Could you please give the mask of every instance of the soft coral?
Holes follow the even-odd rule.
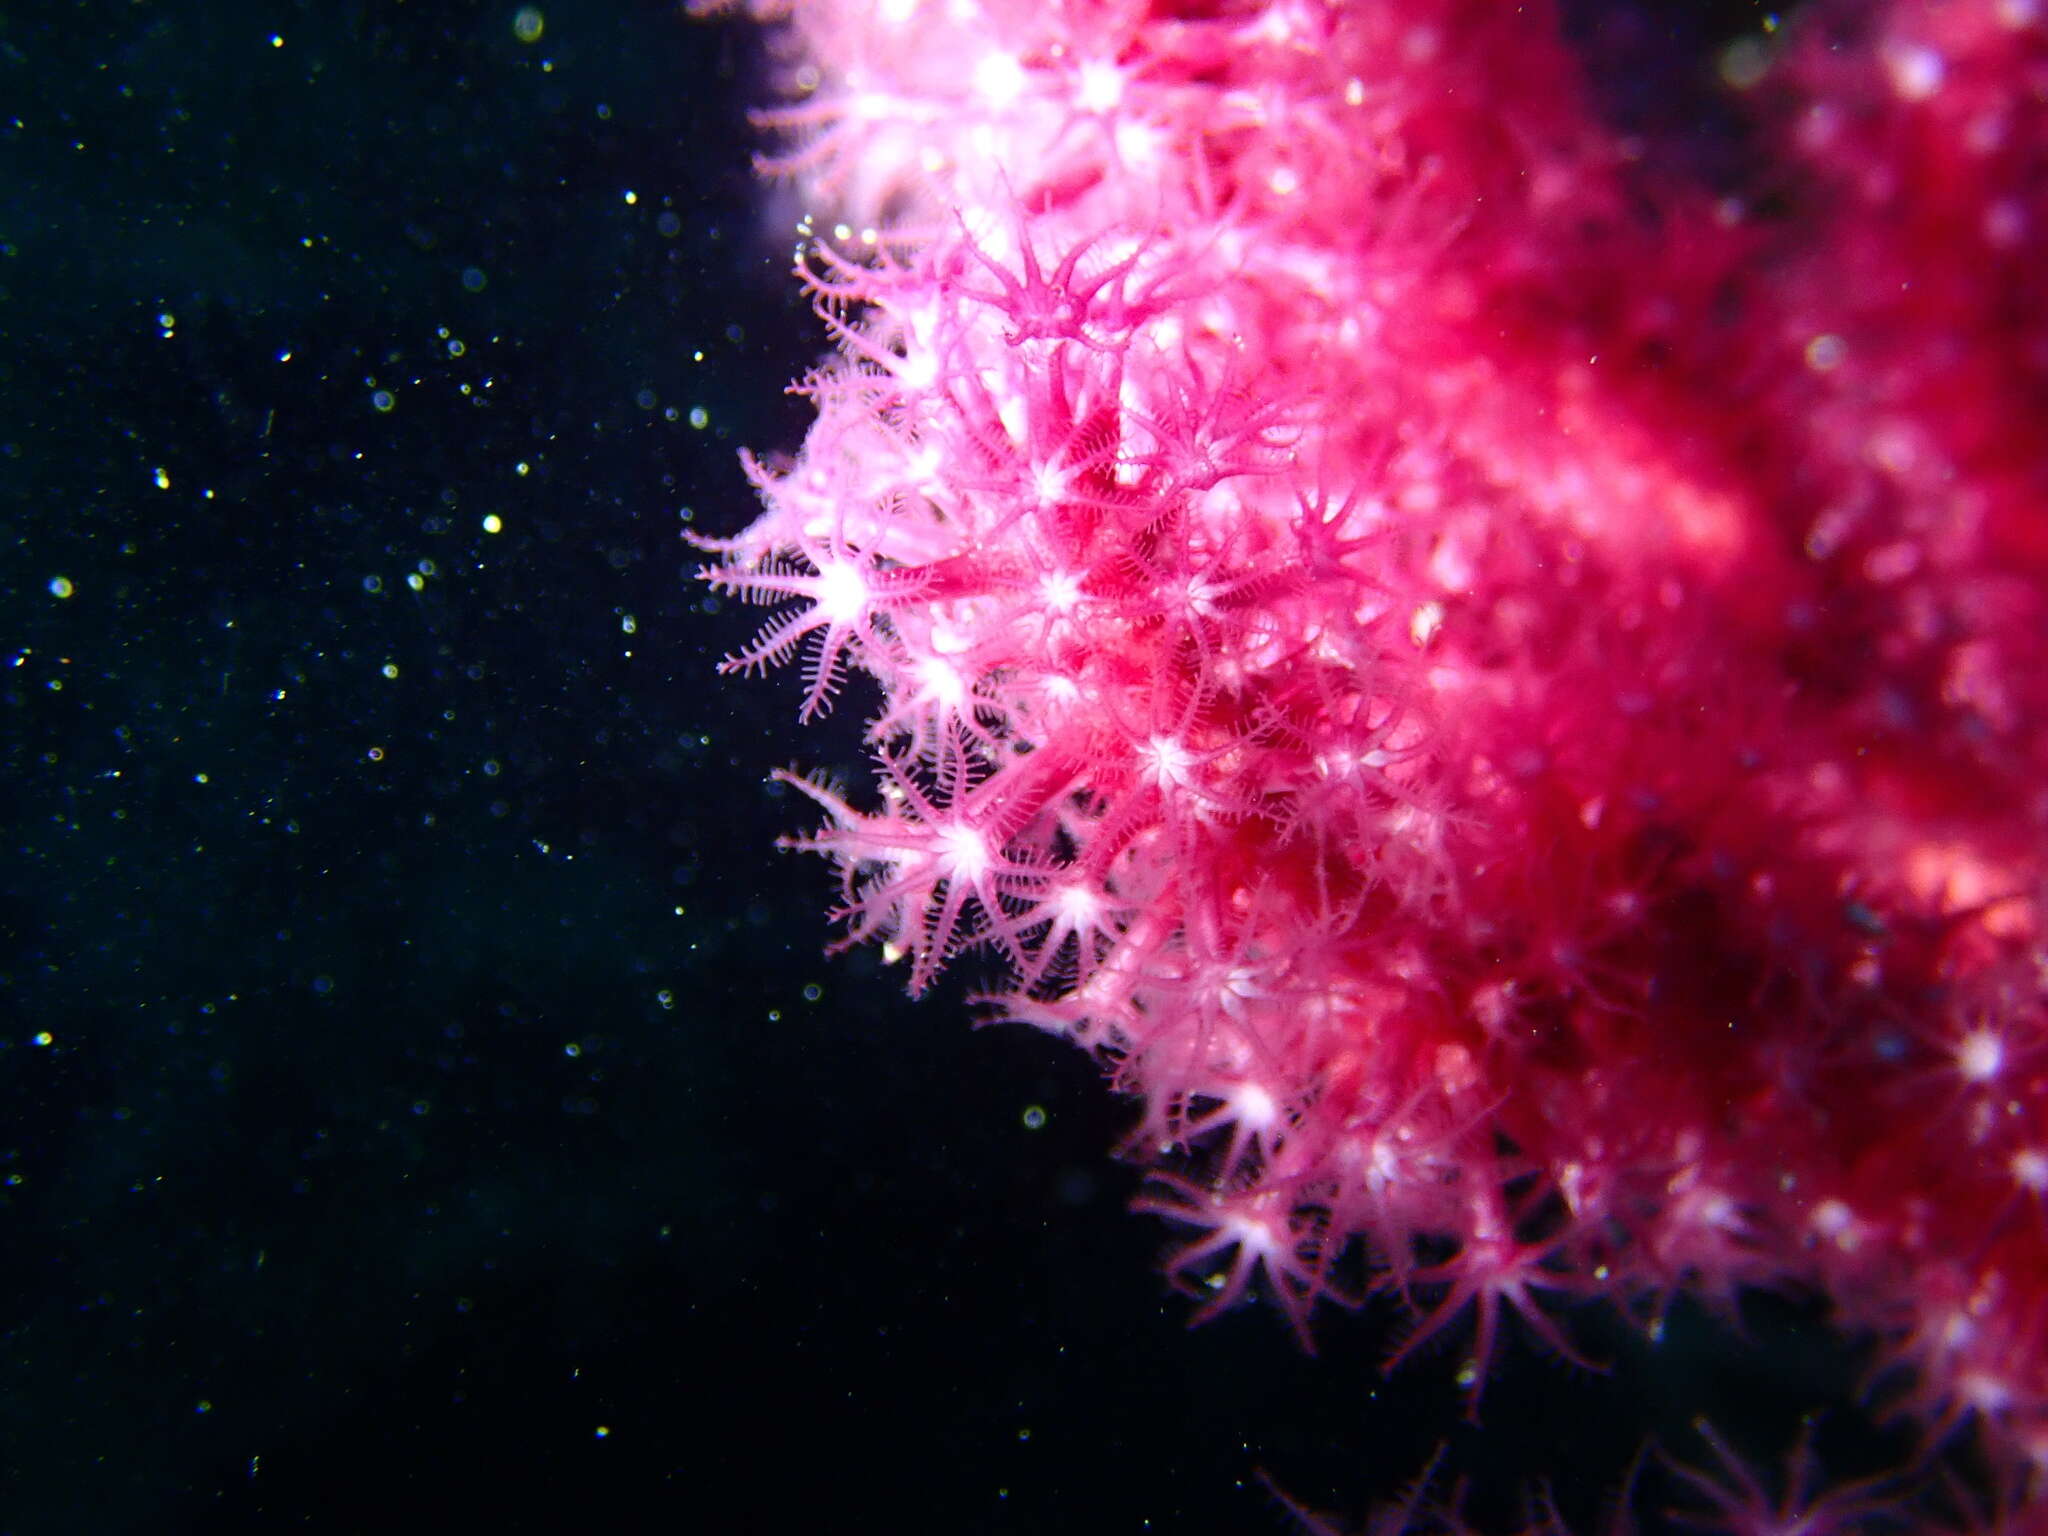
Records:
[[[914,989],[977,940],[1009,963],[995,1006],[1094,1049],[1145,1107],[1136,1152],[1164,1169],[1146,1207],[1201,1229],[1175,1267],[1216,1308],[1265,1288],[1300,1329],[1346,1243],[1364,1237],[1426,1308],[1422,1337],[1475,1323],[1474,1394],[1507,1312],[1568,1353],[1545,1294],[1632,1303],[1798,1280],[1833,1288],[1849,1320],[1905,1332],[1936,1424],[1987,1379],[1910,1300],[1940,1262],[2007,1276],[1979,1337],[2029,1339],[2044,1265],[2042,1096],[2016,1027],[2038,1003],[2044,745],[2039,655],[2038,394],[1984,383],[2038,374],[2040,306],[2004,253],[1960,261],[1919,221],[1962,197],[1996,243],[2039,213],[2036,8],[1987,0],[1870,7],[1872,46],[1788,46],[1772,76],[1827,86],[1787,129],[1803,155],[1841,167],[1763,220],[1662,179],[1597,121],[1545,6],[987,3],[968,7],[819,5],[798,18],[834,74],[788,123],[825,134],[807,158],[879,223],[924,200],[922,235],[820,256],[809,278],[841,352],[809,385],[822,416],[790,476],[756,475],[769,510],[711,575],[726,591],[800,603],[733,663],[758,668],[816,636],[809,713],[853,663],[881,679],[879,811],[810,784],[833,824],[799,843],[839,861],[850,932],[908,952]],[[1996,1380],[1992,1457],[2036,1463],[2048,1380],[2030,1349]],[[2030,977],[1993,1032],[1899,1029],[1998,964]],[[1994,1100],[1970,1051],[2010,1037],[2024,1065]],[[1976,1158],[1938,1148],[1978,1097],[1998,1111]],[[1969,943],[1913,938],[1947,916]]]

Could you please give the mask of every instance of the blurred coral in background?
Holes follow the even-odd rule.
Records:
[[[1188,1232],[1172,1269],[1209,1315],[1256,1292],[1309,1337],[1321,1301],[1352,1302],[1362,1277],[1413,1306],[1418,1343],[1456,1337],[1474,1410],[1509,1315],[1560,1355],[1577,1352],[1559,1303],[1602,1298],[1651,1327],[1677,1291],[1729,1305],[1746,1287],[1815,1287],[1843,1329],[1878,1340],[1877,1399],[1942,1437],[1974,1432],[2017,1524],[2048,1463],[2048,974],[2041,922],[2048,820],[2048,104],[2048,21],[2030,0],[1818,5],[1726,60],[1756,163],[1717,185],[1606,121],[1550,7],[1473,1],[816,0],[786,16],[777,159],[819,215],[801,269],[839,348],[804,384],[818,417],[794,462],[748,462],[765,510],[703,573],[718,590],[777,606],[737,670],[800,660],[813,716],[864,673],[879,687],[870,785],[798,778],[824,823],[797,843],[837,865],[845,940],[883,943],[919,991],[961,952],[986,950],[1007,975],[988,1006],[1091,1050],[1142,1110],[1133,1150],[1157,1170],[1144,1204]]]

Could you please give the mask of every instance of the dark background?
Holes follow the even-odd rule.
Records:
[[[539,41],[519,40],[513,5],[125,5],[9,7],[0,31],[0,1534],[366,1530],[1284,1532],[1258,1468],[1313,1506],[1359,1512],[1449,1443],[1440,1484],[1511,1516],[1522,1478],[1547,1472],[1584,1530],[1650,1429],[1686,1454],[1689,1416],[1708,1412],[1747,1450],[1781,1456],[1806,1410],[1844,1395],[1853,1369],[1793,1307],[1758,1308],[1752,1348],[1682,1317],[1655,1351],[1584,1319],[1581,1334],[1617,1370],[1593,1381],[1515,1348],[1488,1389],[1484,1431],[1460,1424],[1448,1357],[1379,1379],[1388,1313],[1333,1319],[1313,1360],[1260,1308],[1192,1333],[1154,1268],[1169,1233],[1123,1212],[1134,1176],[1107,1155],[1127,1123],[1078,1054],[1025,1033],[965,1029],[967,977],[913,1007],[871,954],[824,960],[826,871],[769,847],[807,814],[763,782],[771,766],[858,762],[858,697],[824,731],[797,731],[793,685],[725,683],[712,665],[756,620],[706,601],[679,529],[733,530],[752,513],[735,450],[795,446],[806,418],[780,391],[822,345],[786,274],[791,210],[752,183],[743,105],[764,95],[751,31],[628,0],[547,8]],[[1761,13],[1741,4],[1670,17],[1581,2],[1567,8],[1614,115],[1715,177],[1739,174],[1740,138],[1705,103],[1715,45]],[[1646,1526],[1671,1489],[1643,1473]]]

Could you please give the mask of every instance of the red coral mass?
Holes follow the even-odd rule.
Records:
[[[1477,1314],[1476,1402],[1502,1303],[1567,1348],[1541,1297],[1601,1297],[1648,1316],[1677,1288],[1724,1300],[1755,1284],[1812,1285],[1885,1350],[1902,1402],[1936,1433],[1970,1423],[2018,1484],[2048,1470],[2048,960],[2042,932],[2048,771],[2048,22],[2030,0],[1821,5],[1729,58],[1758,155],[1736,188],[1706,186],[1604,121],[1548,7],[1469,0],[819,2],[792,17],[784,172],[845,223],[814,241],[806,273],[840,348],[807,385],[821,415],[797,459],[754,468],[765,511],[706,572],[721,587],[785,607],[740,667],[820,643],[809,710],[857,666],[880,686],[874,796],[817,790],[829,824],[801,844],[837,861],[852,931],[906,953],[920,988],[959,950],[985,946],[1012,977],[995,1008],[1093,1050],[1143,1109],[1135,1149],[1163,1174],[1152,1208],[1198,1229],[1183,1261],[1219,1304],[1262,1288],[1303,1328],[1358,1243],[1432,1331]]]

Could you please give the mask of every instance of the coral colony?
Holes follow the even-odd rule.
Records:
[[[844,944],[879,943],[917,992],[970,951],[1003,973],[988,1008],[1088,1049],[1139,1107],[1149,1209],[1186,1235],[1169,1266],[1208,1317],[1256,1295],[1303,1335],[1361,1271],[1414,1310],[1406,1344],[1451,1343],[1475,1410],[1511,1326],[1572,1355],[1566,1305],[1599,1299],[1646,1323],[1679,1291],[1728,1307],[1749,1287],[1825,1294],[1842,1331],[1874,1341],[1873,1401],[1949,1447],[1978,1440],[1985,1492],[1894,1508],[1891,1518],[2039,1529],[2048,1453],[2048,349],[2048,4],[2019,0],[1815,4],[1723,57],[1743,163],[1718,178],[1618,126],[1548,3],[1437,0],[807,0],[785,15],[778,159],[822,217],[800,265],[837,352],[800,385],[817,416],[794,461],[746,463],[765,511],[714,551],[705,581],[775,611],[729,670],[802,667],[804,717],[822,715],[858,672],[880,688],[869,783],[788,777],[823,815],[795,845],[836,866]],[[1727,1529],[1839,1531],[1872,1517],[1869,1498],[1778,1499],[1734,1461],[1686,1478]]]

